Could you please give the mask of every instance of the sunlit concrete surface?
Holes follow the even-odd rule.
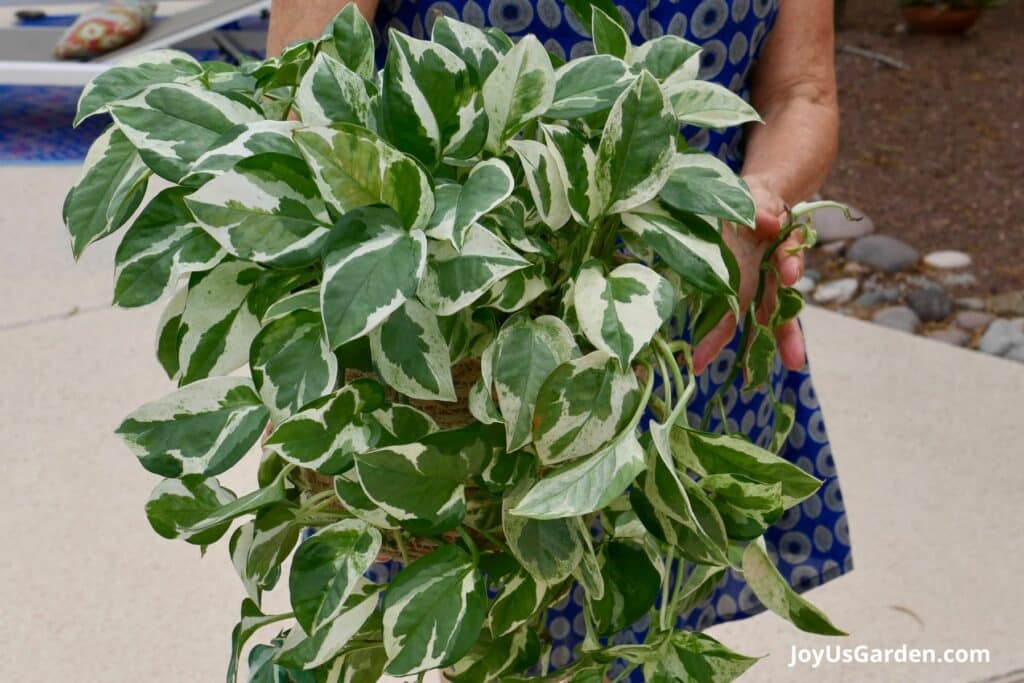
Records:
[[[122,417],[138,405],[173,390],[153,359],[153,334],[160,306],[134,311],[110,310],[113,242],[98,244],[74,265],[59,218],[63,195],[78,173],[70,166],[0,168],[0,291],[5,292],[0,314],[0,471],[5,487],[0,503],[0,650],[0,681],[176,682],[222,680],[242,590],[221,542],[201,560],[196,548],[157,537],[144,518],[143,506],[157,478],[145,472],[111,433]],[[992,662],[974,666],[833,665],[787,669],[791,646],[821,646],[841,641],[803,635],[772,614],[714,629],[713,634],[741,652],[769,656],[750,673],[749,681],[881,682],[924,681],[971,683],[1024,667],[1020,635],[1024,628],[1019,509],[1024,477],[1020,432],[1024,413],[1024,366],[901,334],[812,308],[804,316],[820,400],[824,405],[849,512],[856,571],[807,595],[852,635],[845,643],[875,647],[992,648]],[[223,479],[237,491],[252,488],[252,469],[243,467]],[[270,597],[271,609],[281,608],[286,597],[281,590]]]

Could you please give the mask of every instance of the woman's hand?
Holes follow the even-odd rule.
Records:
[[[727,225],[723,230],[723,240],[736,258],[740,270],[741,280],[738,294],[741,314],[746,314],[757,291],[760,265],[767,250],[780,231],[786,218],[787,208],[782,198],[770,188],[768,183],[755,177],[747,177],[746,180],[753,196],[757,210],[755,230]],[[780,278],[782,286],[792,286],[802,277],[804,268],[802,250],[791,255],[789,251],[800,245],[800,234],[795,230],[775,251],[771,261],[780,276],[771,270],[767,271],[763,299],[756,313],[758,322],[767,324],[775,308]],[[693,356],[693,372],[698,375],[715,359],[736,334],[737,319],[731,313],[726,315],[698,345]],[[791,320],[775,329],[776,340],[784,365],[791,370],[799,370],[805,364],[805,351],[803,335],[796,320]]]

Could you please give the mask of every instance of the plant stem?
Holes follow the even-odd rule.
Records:
[[[402,558],[403,566],[408,566],[409,564],[407,551],[402,534],[401,529],[395,529],[393,532],[393,536],[399,549]]]
[[[477,529],[477,532],[487,540],[493,544],[499,549],[508,552],[508,546],[496,536],[485,530]]]
[[[639,665],[634,663],[630,665],[622,671],[619,675],[612,679],[611,683],[619,683],[627,679],[638,666]]]
[[[667,616],[672,606],[669,599],[669,594],[672,574],[671,570],[675,557],[675,551],[674,547],[670,547],[666,555],[665,562],[666,569],[664,578],[662,582],[662,596],[661,607],[659,611],[659,626],[661,631],[668,631],[667,620]]]
[[[458,530],[461,537],[468,547],[472,556],[474,564],[477,564],[479,559],[479,549],[464,526],[459,526]]]

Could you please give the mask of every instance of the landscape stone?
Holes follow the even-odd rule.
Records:
[[[1024,344],[1019,344],[1014,346],[1006,353],[1004,357],[1013,360],[1020,362],[1024,362]]]
[[[804,275],[792,287],[805,296],[809,295],[816,287],[816,282],[812,279]]]
[[[820,246],[821,251],[832,256],[843,256],[848,245],[846,240],[841,240],[841,241],[826,243]]]
[[[906,332],[912,333],[916,332],[919,327],[921,322],[916,313],[911,309],[905,306],[892,306],[879,310],[873,317],[873,321],[878,324],[894,329]]]
[[[985,309],[985,300],[979,297],[964,297],[956,299],[956,303],[957,307],[964,310],[980,311]]]
[[[966,346],[972,336],[967,332],[961,329],[954,327],[947,327],[929,331],[925,334],[929,338],[956,346]]]
[[[1024,345],[1024,326],[1014,321],[1000,318],[991,322],[980,340],[978,348],[986,353],[1000,356],[1005,354],[1016,346]]]
[[[914,274],[916,275],[908,275],[905,280],[906,283],[911,286],[918,289],[925,289],[942,290],[944,285],[926,276]]]
[[[895,288],[886,288],[880,290],[864,292],[853,302],[857,305],[865,307],[871,307],[897,303],[901,299],[902,295],[899,289]]]
[[[987,312],[974,310],[962,310],[956,314],[954,321],[960,328],[971,331],[985,328],[995,317]]]
[[[812,280],[813,282],[818,283],[822,280],[822,276],[820,272],[814,269],[806,269],[804,272],[804,276]]]
[[[892,237],[885,235],[868,235],[857,240],[849,247],[846,253],[847,258],[857,261],[876,269],[891,272],[898,272],[906,269],[916,264],[920,257],[919,252],[908,244]]]
[[[1004,293],[993,296],[989,298],[989,307],[992,312],[998,315],[1015,316],[1020,316],[1024,315],[1024,290],[1018,290]]]
[[[951,270],[969,267],[972,263],[972,258],[964,252],[952,250],[941,250],[929,253],[924,258],[925,265],[938,269]]]
[[[855,278],[843,278],[818,284],[813,294],[814,300],[819,303],[844,303],[853,298],[859,288],[859,281]]]
[[[907,304],[918,316],[922,321],[931,322],[942,320],[949,316],[953,310],[953,301],[942,289],[925,288],[912,292],[907,298]]]
[[[815,211],[811,214],[813,227],[818,235],[818,242],[822,244],[844,240],[859,238],[874,232],[874,222],[861,212],[851,207],[851,218],[847,218],[842,210],[834,207],[824,207]]]
[[[972,273],[962,272],[953,272],[942,275],[940,279],[942,284],[946,287],[962,287],[977,285],[977,278]]]

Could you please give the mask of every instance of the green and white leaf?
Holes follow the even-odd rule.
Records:
[[[512,452],[528,444],[532,439],[532,422],[538,394],[548,375],[560,365],[579,353],[571,334],[560,321],[554,322],[549,316],[531,320],[523,314],[507,321],[495,341],[493,355],[493,381],[500,411],[506,426],[507,451]]]
[[[234,465],[255,444],[267,422],[268,413],[249,381],[243,378],[223,377],[196,382],[156,401],[146,404],[129,415],[116,430],[118,434],[147,470],[166,477],[179,477],[192,474],[200,474],[207,477],[222,473]]]
[[[571,360],[557,367],[546,379],[539,392],[532,422],[534,447],[542,463],[551,465],[596,453],[622,431],[639,407],[640,390],[634,373],[621,370],[614,357],[603,351],[596,351],[577,359]]]
[[[528,267],[530,263],[488,230],[475,223],[468,229],[461,251],[457,251],[450,243],[431,241],[429,245],[429,258],[425,272],[418,286],[417,292],[419,299],[439,316],[450,316],[469,306],[484,295],[499,280],[518,270]]]
[[[629,64],[636,73],[646,70],[660,81],[667,94],[669,87],[674,87],[676,83],[685,83],[697,78],[699,66],[700,46],[673,34],[666,34],[646,41],[632,49],[629,59]]]
[[[603,201],[594,178],[597,160],[596,153],[586,139],[579,133],[563,126],[542,123],[542,130],[551,158],[554,162],[566,194],[572,216],[577,222],[587,225],[596,219],[603,208]]]
[[[759,540],[748,544],[744,550],[742,558],[743,575],[756,596],[767,608],[786,619],[803,631],[830,636],[843,636],[848,634],[836,627],[821,611],[796,593],[774,565]]]
[[[464,656],[477,640],[486,617],[487,603],[484,583],[471,557],[455,545],[447,545],[414,562],[398,574],[389,585],[384,597],[384,645],[389,658],[385,672],[395,676],[404,676],[447,666]]]
[[[621,367],[626,368],[672,315],[675,295],[671,284],[647,266],[629,263],[619,266],[606,277],[600,266],[592,265],[583,269],[577,278],[574,288],[574,306],[581,330],[593,345],[618,359]]]
[[[553,102],[550,108],[544,113],[545,118],[571,120],[609,109],[625,89],[632,83],[634,76],[630,74],[627,64],[618,57],[607,54],[597,54],[569,61],[555,71],[556,82]]]
[[[550,283],[544,275],[541,264],[517,271],[496,283],[490,290],[487,305],[507,313],[513,313],[526,307],[550,289]]]
[[[340,607],[337,616],[309,636],[301,626],[294,627],[285,640],[276,660],[279,664],[293,669],[310,670],[323,666],[345,651],[346,647],[354,640],[376,611],[381,587],[371,583],[362,577],[358,577],[356,587]]]
[[[600,55],[610,55],[626,61],[631,57],[632,45],[628,35],[621,22],[610,16],[600,9],[595,7],[592,14],[591,27],[591,34],[594,44],[595,52]]]
[[[440,328],[435,314],[416,300],[411,299],[406,302],[370,333],[370,346],[375,368],[383,381],[406,397],[425,400],[456,401],[456,396],[451,369],[449,348]]]
[[[374,103],[364,78],[327,53],[321,51],[303,77],[296,92],[295,101],[303,123],[307,125],[326,126],[341,122],[350,123],[372,129],[375,125],[373,108]]]
[[[261,321],[266,325],[273,321],[296,311],[305,311],[320,312],[320,286],[315,286],[288,295],[270,305],[265,312]]]
[[[511,509],[517,505],[532,485],[532,481],[523,478],[502,499],[502,529],[510,551],[524,568],[538,581],[550,585],[555,585],[569,577],[583,558],[585,545],[578,531],[578,519],[532,519],[511,514]]]
[[[514,515],[536,519],[555,519],[581,516],[603,508],[620,496],[633,480],[646,468],[644,453],[633,431],[629,431],[598,452],[549,473],[535,485],[510,513]]]
[[[187,190],[180,188],[169,188],[156,196],[145,208],[126,232],[118,248],[115,258],[115,284],[114,303],[124,307],[133,307],[147,305],[161,298],[176,286],[183,274],[211,269],[224,258],[225,253],[218,243],[196,223],[183,200]]]
[[[389,515],[368,497],[361,487],[354,468],[334,478],[334,491],[344,508],[357,518],[380,529],[394,530],[399,528],[399,522]]]
[[[713,295],[732,293],[729,269],[720,246],[721,237],[698,217],[686,223],[677,220],[653,204],[649,204],[621,215],[622,224],[651,248],[681,279],[685,284],[699,291]]]
[[[266,615],[261,611],[257,602],[247,598],[242,603],[240,611],[240,619],[232,631],[231,644],[231,656],[227,676],[227,683],[236,683],[238,674],[238,664],[242,651],[247,643],[255,633],[265,627],[284,619],[282,615]]]
[[[527,34],[505,55],[484,82],[483,91],[484,104],[489,122],[487,149],[492,152],[498,152],[510,138],[514,137],[527,122],[545,113],[552,105],[555,89],[555,77],[548,54],[537,38],[531,34]]]
[[[318,126],[295,130],[294,138],[312,170],[314,179],[324,200],[342,215],[359,207],[382,203],[393,208],[407,228],[420,228],[426,225],[433,211],[433,195],[428,178],[416,161],[401,152],[370,131],[350,124],[338,124],[329,128]]]
[[[432,30],[431,40],[449,49],[463,61],[468,69],[475,85],[482,85],[502,58],[503,52],[497,48],[493,40],[485,32],[473,25],[455,20],[443,15],[435,21]]]
[[[628,627],[649,612],[655,604],[662,582],[661,558],[648,552],[646,548],[634,542],[616,539],[604,544],[599,552],[598,557],[605,588],[602,598],[590,601],[596,629],[600,635],[610,635]]]
[[[296,618],[306,633],[315,635],[320,629],[341,616],[346,601],[359,586],[363,575],[375,561],[380,549],[382,538],[378,530],[358,520],[342,520],[319,530],[300,545],[293,558],[289,576],[289,588],[291,605]]]
[[[566,189],[553,154],[543,143],[531,140],[513,140],[508,143],[520,159],[526,174],[526,180],[541,220],[553,230],[557,230],[570,219],[570,208]]]
[[[282,469],[266,486],[251,492],[221,507],[191,527],[188,533],[197,533],[220,525],[227,521],[271,507],[283,501],[286,493],[285,482],[289,469]]]
[[[180,479],[168,478],[161,481],[153,490],[145,507],[146,515],[152,527],[160,536],[170,539],[183,538],[186,542],[203,546],[216,542],[228,529],[228,523],[199,534],[189,535],[186,530],[218,508],[231,502],[236,498],[233,492],[221,486],[217,480],[199,475],[189,475]]]
[[[231,261],[220,264],[202,278],[190,285],[178,332],[179,350],[180,384],[184,385],[203,378],[230,373],[246,363],[250,344],[260,329],[259,321],[247,302],[259,268],[251,264],[239,261]]]
[[[191,171],[191,166],[227,131],[239,124],[254,122],[262,118],[257,112],[231,98],[213,92],[174,83],[153,85],[132,97],[109,107],[110,114],[121,131],[138,150],[145,163],[158,175],[172,182],[178,182]]]
[[[672,171],[678,124],[667,99],[655,78],[644,71],[628,89],[624,90],[611,109],[598,146],[594,181],[599,195],[603,198],[603,214],[619,213],[636,207],[656,197]]]
[[[675,630],[659,650],[659,657],[644,663],[644,679],[652,681],[686,681],[697,680],[709,683],[731,683],[739,678],[752,666],[757,662],[759,658],[742,655],[727,648],[716,640],[702,633]]]
[[[176,50],[162,49],[149,51],[123,59],[114,66],[103,71],[86,84],[79,97],[76,114],[73,125],[77,127],[81,122],[108,109],[109,105],[132,97],[149,86],[160,83],[189,83],[198,81],[203,72],[202,65],[188,53]]]
[[[692,80],[675,87],[670,96],[670,101],[680,123],[710,128],[721,129],[751,122],[762,122],[761,118],[749,103],[731,90],[719,84],[701,80]]]
[[[512,574],[504,578],[501,592],[492,602],[488,616],[488,627],[496,638],[509,634],[527,623],[546,603],[550,587],[542,581],[538,581],[533,575],[523,569],[518,569]]]
[[[264,449],[275,454],[287,462],[326,474],[337,474],[351,466],[354,454],[372,448],[373,429],[363,415],[377,407],[372,397],[367,401],[367,396],[349,384],[330,396],[315,402],[278,425],[264,443]]]
[[[753,199],[745,182],[722,161],[709,154],[675,154],[670,175],[660,193],[661,200],[670,206],[682,211],[721,218],[750,227],[754,226],[756,211]]]
[[[303,161],[294,157],[276,154],[262,154],[239,161],[234,169],[213,178],[185,200],[198,222],[229,253],[241,259],[287,268],[304,266],[317,259],[330,229],[331,220]]]
[[[769,484],[755,481],[741,475],[719,474],[703,477],[699,485],[708,493],[723,520],[729,538],[740,540],[752,540],[761,536],[768,528],[779,520],[783,513],[780,482]]]
[[[165,306],[158,323],[155,348],[157,360],[170,380],[176,380],[179,375],[179,341],[178,334],[188,292],[187,287],[181,287],[174,293]]]
[[[297,507],[288,501],[264,507],[258,510],[255,519],[239,527],[230,540],[229,549],[233,564],[250,598],[259,604],[262,590],[272,590],[281,574],[281,566],[290,555],[302,530],[302,524],[296,518]]]
[[[331,347],[335,348],[366,335],[390,316],[429,279],[429,273],[425,274],[427,259],[426,236],[420,231],[407,232],[397,225],[394,213],[377,207],[352,212],[342,218],[335,232],[340,236],[325,247],[323,280],[321,288],[321,310]]]
[[[332,56],[336,57],[352,71],[366,79],[372,79],[375,74],[374,58],[375,46],[372,30],[360,12],[356,3],[344,7],[334,19],[325,34],[330,36],[334,52]]]
[[[128,138],[112,125],[92,144],[86,156],[78,182],[69,192],[63,205],[63,218],[71,237],[72,252],[77,260],[88,245],[111,234],[122,226],[141,203],[151,173]]]
[[[239,161],[261,154],[275,154],[303,158],[292,138],[292,132],[301,125],[296,121],[287,121],[265,120],[238,125],[230,129],[214,142],[210,149],[195,161],[190,172],[180,182],[181,186],[198,187],[213,177],[232,170]]]
[[[459,194],[453,217],[451,244],[458,250],[462,249],[467,232],[476,221],[499,205],[510,196],[514,188],[514,179],[511,171],[506,163],[499,159],[488,159],[474,166],[470,172]]]

